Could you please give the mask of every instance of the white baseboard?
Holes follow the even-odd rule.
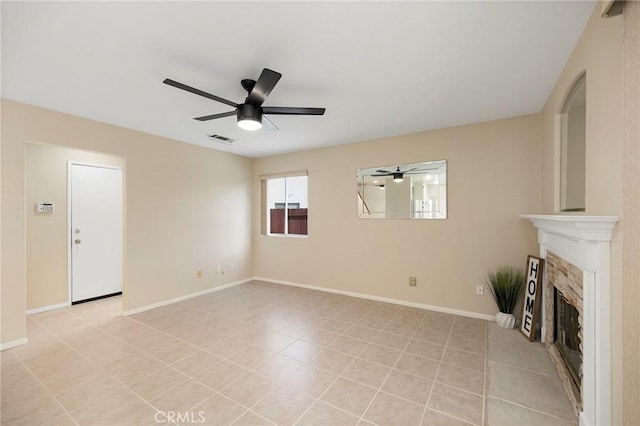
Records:
[[[467,317],[481,319],[491,321],[495,321],[495,316],[437,306],[378,296],[361,293],[351,292],[311,285],[292,282],[261,277],[253,277],[220,286],[153,304],[123,312],[123,316],[128,316],[189,299],[201,296],[228,288],[247,283],[255,280],[284,285],[315,290],[365,299],[424,309]]]
[[[70,306],[71,305],[67,302],[38,308],[31,309],[26,311],[26,315],[30,315],[44,312],[62,308]]]
[[[229,288],[246,283],[254,280],[253,276],[252,278],[248,278],[208,289],[194,293],[163,301],[131,310],[125,311],[123,313],[124,316],[128,316],[139,313],[156,308],[193,298],[201,296],[218,291]]]
[[[490,315],[472,312],[413,302],[397,299],[383,297],[361,293],[352,292],[310,285],[291,282],[260,277],[255,277],[255,280],[260,281],[297,287],[337,294],[355,297],[371,300],[424,309],[445,313],[491,321],[495,321],[495,315]]]
[[[0,351],[2,351],[13,348],[19,346],[27,344],[28,342],[27,337],[20,339],[0,344]]]

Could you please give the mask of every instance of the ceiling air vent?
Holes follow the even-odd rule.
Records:
[[[209,138],[213,140],[224,144],[231,145],[231,144],[236,141],[227,137],[215,134],[211,134],[213,135],[208,135]]]

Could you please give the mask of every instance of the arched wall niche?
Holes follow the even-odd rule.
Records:
[[[575,80],[568,92],[556,122],[559,127],[559,172],[558,190],[559,197],[558,203],[560,212],[580,212],[585,211],[585,189],[586,139],[586,73],[582,73]]]

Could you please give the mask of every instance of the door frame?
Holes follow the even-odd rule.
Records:
[[[124,298],[125,281],[124,283],[125,268],[124,257],[125,235],[125,184],[124,167],[79,161],[67,160],[67,231],[66,235],[67,239],[67,273],[68,283],[67,306],[72,306],[72,283],[73,279],[72,260],[72,170],[74,165],[120,170],[122,174],[122,188],[121,192],[122,200],[122,234],[122,245],[121,249],[122,263],[122,292]]]

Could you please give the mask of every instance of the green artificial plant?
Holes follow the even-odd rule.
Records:
[[[523,290],[525,282],[524,272],[521,269],[509,266],[501,266],[494,272],[488,273],[484,279],[484,281],[490,294],[494,300],[501,313],[512,314],[518,302]]]

